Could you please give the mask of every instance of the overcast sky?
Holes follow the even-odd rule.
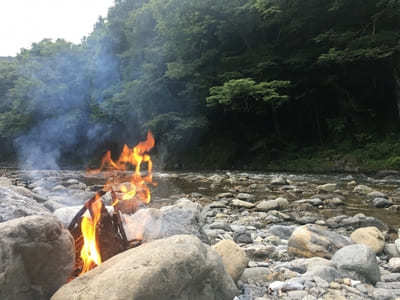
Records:
[[[95,23],[100,15],[106,17],[108,8],[113,5],[114,0],[0,0],[0,56],[13,56],[17,54],[21,48],[29,48],[33,42],[38,42],[45,38],[57,39],[58,38],[63,38],[71,42],[79,43],[82,37],[89,34],[93,29]]]

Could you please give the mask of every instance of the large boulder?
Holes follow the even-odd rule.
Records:
[[[213,246],[214,250],[220,255],[224,264],[226,270],[235,282],[239,279],[243,272],[246,267],[247,267],[249,260],[244,250],[241,248],[234,242],[230,240],[222,240]]]
[[[350,244],[349,240],[347,238],[329,230],[322,226],[311,224],[298,227],[292,234],[288,243],[288,252],[293,255],[304,257],[314,257],[316,256],[326,258],[331,258],[334,253],[339,249]]]
[[[20,218],[6,222],[0,224],[0,299],[15,300],[42,300],[49,299],[52,294],[62,285],[67,281],[73,270],[75,262],[75,257],[74,240],[70,234],[54,217],[46,216],[31,216]]]
[[[70,300],[79,299],[92,300],[103,299],[113,299],[117,300],[132,299],[161,300],[167,299],[182,300],[190,299],[195,300],[231,300],[239,293],[232,279],[226,272],[220,256],[211,248],[203,243],[196,237],[187,235],[179,235],[168,238],[146,243],[138,247],[131,249],[113,257],[94,269],[66,284],[53,295],[52,300]]]
[[[29,193],[27,189],[13,185],[11,181],[4,177],[0,177],[0,222],[2,222],[21,217],[32,215],[49,215],[50,211],[40,204],[33,198],[33,193]]]
[[[369,227],[359,228],[352,233],[350,237],[353,242],[359,244],[363,244],[371,248],[375,253],[379,253],[383,250],[385,243],[385,238],[383,234],[378,228],[374,227]]]
[[[373,284],[380,280],[380,272],[376,257],[376,255],[373,250],[365,245],[361,244],[357,244],[344,247],[336,252],[332,258],[332,262],[343,276],[344,277],[349,277],[353,279]]]
[[[124,215],[124,226],[128,239],[128,240],[141,239],[145,242],[181,234],[186,234],[195,235],[204,242],[208,243],[208,238],[203,229],[203,223],[200,214],[201,210],[199,205],[185,199],[179,199],[175,205],[162,207],[161,209],[149,208],[141,209],[133,215]]]

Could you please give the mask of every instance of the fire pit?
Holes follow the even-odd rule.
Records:
[[[123,214],[132,214],[142,205],[148,204],[151,200],[150,185],[155,185],[152,180],[152,162],[149,152],[155,145],[155,139],[149,130],[146,140],[141,142],[131,149],[125,144],[117,161],[113,161],[110,150],[105,154],[98,169],[87,171],[91,174],[101,174],[106,176],[106,182],[103,188],[87,201],[72,220],[68,228],[75,240],[76,258],[76,266],[71,278],[72,279],[92,269],[116,254],[141,244],[140,237],[128,241],[123,224]],[[103,197],[106,193],[110,193],[112,199],[110,213],[103,202]],[[126,171],[133,167],[134,170],[130,176],[118,176],[118,171]],[[147,165],[147,171],[143,175],[141,169],[143,163]]]

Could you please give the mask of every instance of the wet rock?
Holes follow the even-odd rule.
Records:
[[[393,272],[400,272],[400,257],[394,257],[389,260],[388,265],[389,269]]]
[[[355,280],[360,280],[364,282],[375,284],[376,282],[380,281],[380,272],[378,264],[376,258],[375,253],[368,247],[361,244],[357,244],[353,245],[346,246],[336,252],[332,258],[332,262],[337,268],[341,274],[345,277],[349,277]]]
[[[213,250],[192,236],[179,235],[170,238],[149,242],[113,257],[94,269],[66,284],[53,295],[52,300],[68,300],[72,298],[90,300],[99,299],[99,295],[104,299],[143,299],[156,300],[173,299],[180,300],[189,299],[198,300],[202,299],[219,300],[230,300],[238,295],[238,291],[232,279],[226,272],[220,256]]]
[[[250,209],[255,207],[255,204],[247,201],[243,201],[238,199],[233,199],[231,203],[232,206],[241,208],[245,208]]]
[[[287,200],[287,199],[281,197],[274,200],[264,200],[258,203],[256,207],[257,210],[260,211],[266,211],[283,209],[287,208],[289,204]]]
[[[253,241],[253,240],[250,233],[246,232],[234,232],[233,236],[233,240],[237,243],[251,244]]]
[[[381,231],[379,231],[379,229],[375,227],[363,227],[365,228],[360,228],[356,230],[352,233],[350,237],[353,242],[359,244],[363,244],[371,248],[375,253],[379,253],[383,250],[385,243],[385,238]]]
[[[268,230],[268,232],[282,239],[288,240],[292,234],[296,227],[296,226],[277,225],[272,225]]]
[[[348,239],[334,232],[328,230],[324,227],[317,225],[309,224],[298,228],[294,231],[289,240],[288,247],[288,252],[293,255],[307,257],[313,257],[315,256],[327,258],[331,258],[334,253],[339,249],[350,244]]]
[[[366,195],[370,193],[374,192],[374,189],[371,188],[367,186],[363,185],[357,185],[353,190],[353,192]]]
[[[389,207],[393,205],[393,202],[391,200],[384,198],[376,198],[372,200],[372,205],[377,208],[385,208]]]
[[[214,245],[213,248],[221,257],[224,265],[227,272],[232,278],[235,282],[239,279],[243,272],[246,267],[247,267],[249,260],[246,255],[245,251],[232,241],[230,240],[223,240]]]
[[[329,192],[327,193],[335,191],[337,188],[337,184],[328,183],[328,184],[321,185],[317,186],[317,190],[321,192],[321,191],[324,192]]]
[[[60,223],[53,217],[49,216],[31,216],[20,218],[6,222],[0,224],[0,299],[21,300],[29,300],[33,299],[42,300],[48,299],[57,289],[67,281],[74,267],[75,257],[74,240],[68,231],[64,229]]]

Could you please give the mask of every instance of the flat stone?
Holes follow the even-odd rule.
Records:
[[[237,194],[236,198],[238,198],[240,200],[250,201],[256,198],[255,197],[255,196],[251,194],[245,193],[240,193],[238,194]]]
[[[371,188],[365,185],[357,185],[353,190],[353,192],[366,195],[370,193],[374,192],[374,189]]]
[[[256,207],[257,210],[260,211],[266,211],[283,209],[287,208],[289,204],[286,198],[278,198],[274,200],[264,200],[258,203]]]
[[[336,190],[337,188],[337,184],[331,183],[326,184],[317,186],[317,190],[319,191],[326,192],[332,192]]]
[[[232,206],[237,207],[250,209],[255,207],[255,204],[247,201],[243,201],[238,199],[233,199],[231,203]]]
[[[253,268],[246,268],[239,280],[245,283],[265,282],[267,277],[270,272],[271,271],[267,268],[263,267],[257,267]]]

